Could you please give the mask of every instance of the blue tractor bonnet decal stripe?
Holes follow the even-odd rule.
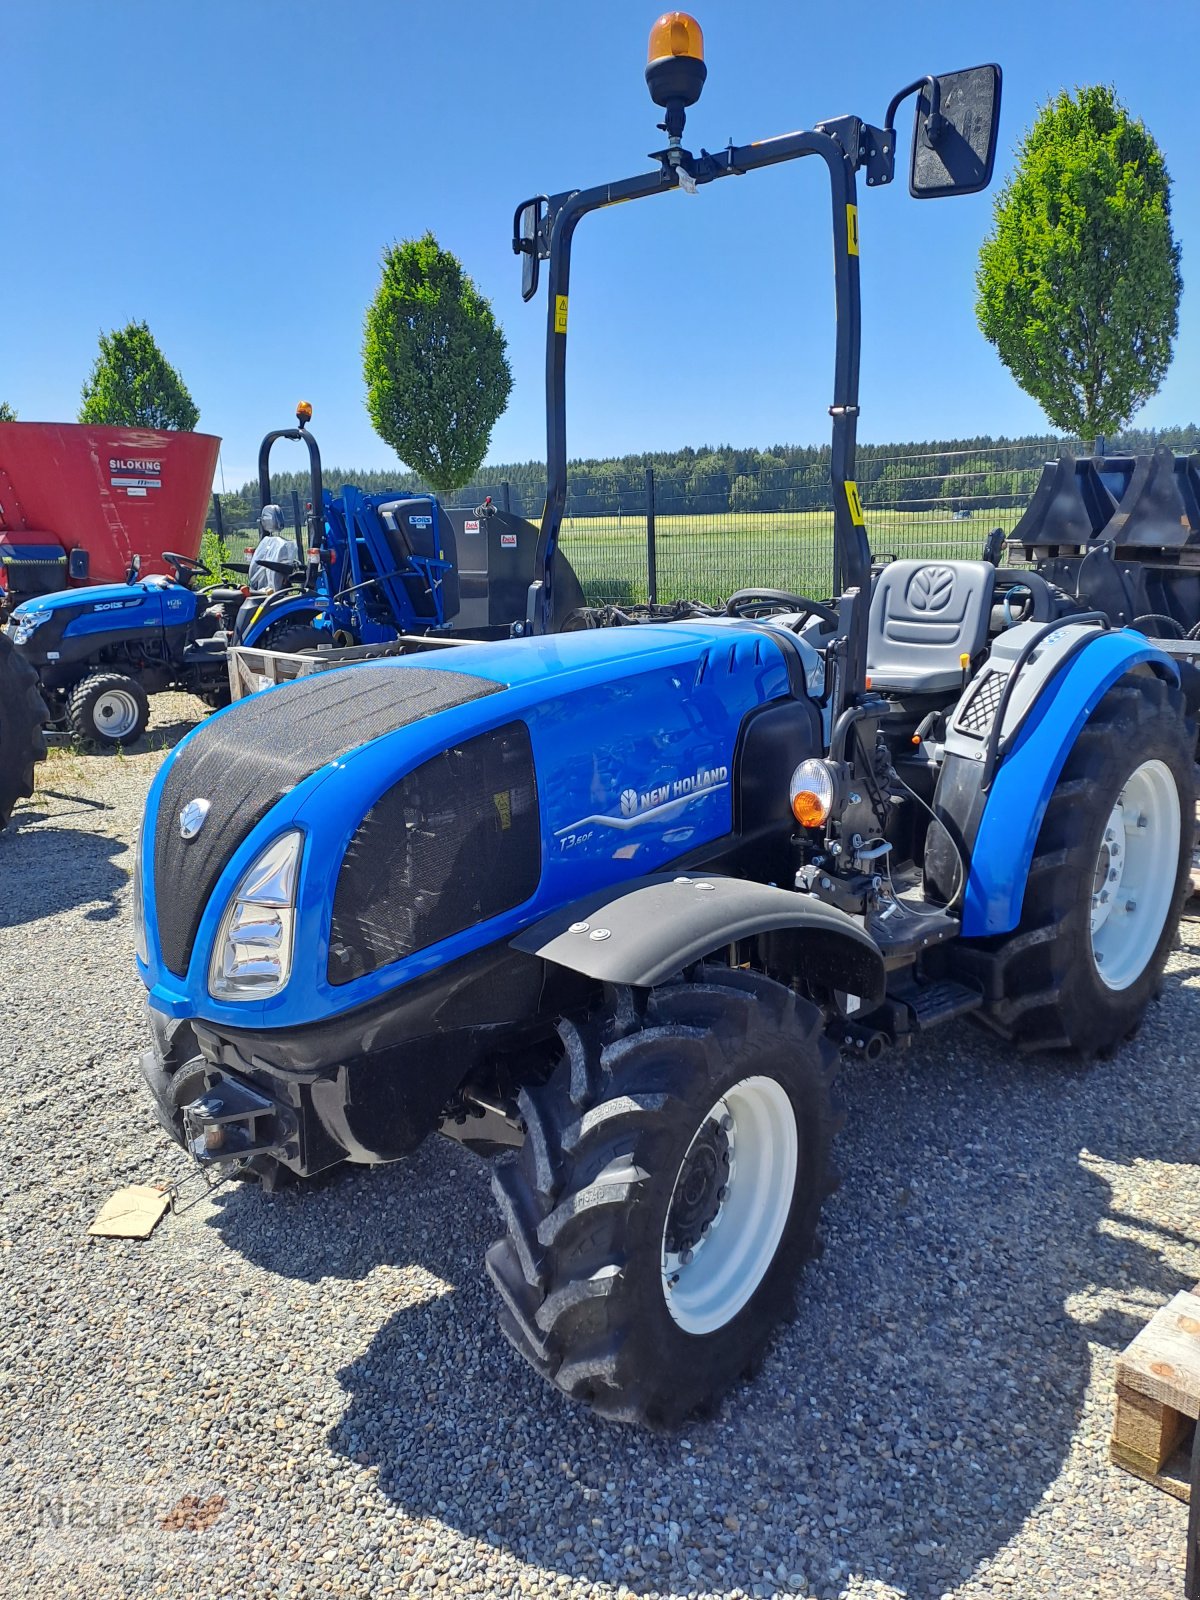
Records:
[[[758,629],[722,629],[718,633],[675,625],[561,635],[450,649],[409,661],[506,681],[501,691],[422,719],[351,750],[312,773],[276,803],[230,856],[202,913],[186,978],[177,978],[162,965],[153,915],[148,920],[149,966],[142,972],[161,1011],[247,1027],[293,1027],[346,1011],[477,948],[511,937],[525,925],[591,891],[657,870],[694,847],[726,836],[733,826],[732,777],[737,731],[749,710],[789,694],[787,668],[779,646]],[[444,749],[518,719],[529,727],[541,819],[542,865],[537,891],[522,905],[350,982],[334,986],[327,982],[330,915],[343,855],[368,809],[403,776]],[[208,963],[222,913],[243,872],[274,837],[292,826],[304,830],[292,985],[267,1001],[217,1002],[207,994]],[[152,845],[166,772],[166,765],[151,790],[142,867],[147,906],[156,902]],[[399,676],[409,669],[404,660],[387,664]],[[263,693],[286,696],[285,685]]]
[[[1025,888],[1039,831],[1052,792],[1082,726],[1102,697],[1123,674],[1146,661],[1178,683],[1178,673],[1171,659],[1138,634],[1123,629],[1098,635],[1049,680],[997,768],[972,852],[964,902],[962,936],[980,937],[1011,932],[1020,922]]]

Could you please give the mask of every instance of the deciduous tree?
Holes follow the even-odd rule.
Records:
[[[132,322],[123,328],[99,335],[99,355],[83,389],[79,422],[105,426],[134,426],[180,431],[195,430],[200,413],[177,370],[167,361],[145,322]]]
[[[397,244],[385,251],[380,285],[366,315],[363,354],[368,413],[377,432],[404,463],[440,493],[449,494],[469,481],[482,463],[495,423],[505,409],[512,386],[504,336],[490,308],[454,255],[440,248],[432,233]]]
[[[1170,181],[1160,150],[1143,124],[1132,117],[1108,86],[1096,86],[1060,95],[1043,109],[1020,147],[1018,167],[996,198],[993,229],[981,248],[976,315],[982,330],[1022,388],[1039,403],[1053,426],[1085,438],[1117,431],[1159,387],[1170,363],[1181,291],[1180,252],[1171,228]]]

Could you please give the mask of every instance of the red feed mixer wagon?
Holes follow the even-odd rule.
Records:
[[[27,598],[82,583],[123,582],[137,557],[143,573],[167,571],[160,554],[164,549],[196,557],[205,527],[220,439],[214,435],[127,427],[98,427],[64,423],[0,422],[0,614]]]

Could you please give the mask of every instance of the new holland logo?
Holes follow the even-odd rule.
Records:
[[[195,798],[188,802],[179,812],[179,823],[180,833],[183,839],[190,840],[197,836],[203,827],[212,802],[204,798]]]
[[[908,585],[907,598],[915,611],[936,612],[945,609],[953,595],[955,580],[953,570],[943,566],[921,566],[913,575]]]
[[[623,831],[638,827],[645,823],[667,823],[688,807],[693,800],[729,789],[729,767],[722,765],[715,767],[700,767],[685,775],[643,790],[631,785],[621,788],[618,799],[620,816],[603,813],[592,814],[555,831],[557,836],[577,834],[588,827],[602,827]]]

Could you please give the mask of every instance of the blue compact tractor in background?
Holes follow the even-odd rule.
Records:
[[[1047,582],[982,561],[893,561],[875,575],[854,473],[860,338],[858,184],[893,181],[899,103],[917,97],[908,186],[919,199],[981,191],[991,177],[1002,87],[996,66],[920,78],[895,95],[880,126],[846,115],[779,137],[693,155],[681,137],[706,73],[696,21],[672,12],[653,27],[647,77],[667,138],[645,174],[522,203],[514,231],[527,299],[547,264],[547,495],[520,639],[412,645],[404,655],[323,670],[239,701],[195,730],[162,766],[148,797],[134,888],[138,969],[147,988],[150,1043],[141,1064],[164,1126],[209,1175],[255,1174],[268,1186],[350,1163],[395,1162],[437,1130],[493,1161],[500,1234],[487,1256],[502,1330],[516,1351],[564,1395],[610,1419],[667,1427],[715,1401],[755,1364],[792,1300],[833,1180],[834,1076],[841,1052],[875,1055],[975,1019],[1022,1048],[1088,1057],[1120,1046],[1152,1003],[1175,932],[1191,856],[1194,735],[1176,665],[1154,642],[1091,611],[1060,618]],[[567,486],[565,383],[571,249],[579,222],[607,206],[709,185],[803,157],[824,167],[832,204],[837,330],[831,413],[836,598],[818,600],[765,585],[674,620],[613,629],[585,610],[561,627],[556,556]],[[431,536],[415,559],[431,588],[446,584],[447,547]]]
[[[271,449],[279,439],[305,442],[310,462],[307,541],[300,572],[292,572],[286,589],[242,609],[235,643],[286,653],[380,645],[427,634],[460,633],[476,639],[505,638],[524,630],[528,592],[540,559],[538,530],[525,520],[502,511],[489,501],[474,510],[448,509],[433,495],[368,494],[347,484],[335,495],[324,488],[319,450],[307,426],[313,408],[303,401],[297,411],[298,427],[269,433],[260,446],[258,470],[263,532],[280,533],[284,524],[279,508],[269,503]],[[561,620],[584,604],[581,586],[562,553],[555,558],[555,617]]]
[[[174,688],[193,693],[215,707],[228,703],[227,630],[244,598],[243,589],[214,585],[202,562],[167,551],[163,556],[173,575],[140,577],[135,566],[126,583],[65,590],[32,598],[15,607],[5,631],[17,655],[36,672],[53,721],[63,723],[84,743],[101,747],[132,744],[144,734],[149,718],[149,695]]]
[[[368,494],[346,485],[336,497],[324,490],[319,447],[306,426],[313,409],[304,401],[297,409],[298,427],[271,431],[259,446],[260,542],[251,560],[247,587],[219,585],[199,560],[169,552],[162,555],[173,575],[140,578],[135,565],[125,584],[73,589],[33,598],[16,607],[5,632],[18,658],[35,671],[52,717],[92,747],[129,746],[146,732],[150,694],[166,690],[190,691],[215,709],[230,701],[229,648],[236,646],[286,654],[376,645],[453,630],[476,638],[505,637],[525,626],[526,600],[538,555],[537,529],[486,504],[475,512],[448,512],[435,497]],[[310,462],[307,532],[301,545],[285,538],[282,511],[270,501],[270,453],[279,438],[304,442]],[[557,614],[564,616],[582,605],[583,593],[564,556],[555,562]]]

